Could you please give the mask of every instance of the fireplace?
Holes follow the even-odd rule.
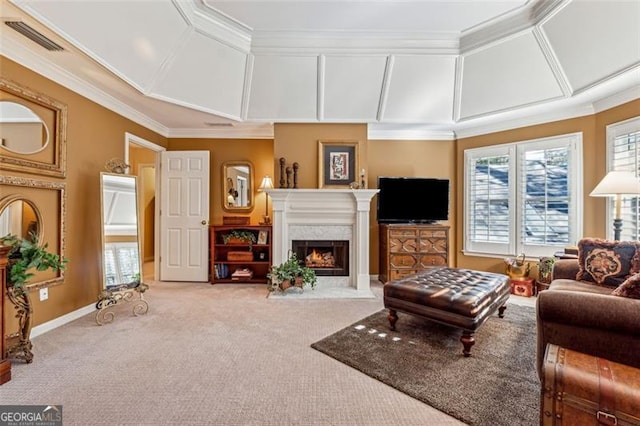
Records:
[[[327,271],[318,273],[318,285],[313,292],[304,292],[305,297],[317,298],[334,297],[374,297],[370,289],[369,260],[369,220],[371,199],[379,190],[359,189],[265,189],[273,201],[272,264],[277,265],[286,261],[293,249],[293,241],[307,241],[312,244],[322,241],[344,241],[349,243],[344,248],[344,263],[342,267],[346,273],[340,275],[321,275]],[[317,272],[322,268],[315,268]]]
[[[298,259],[306,266],[313,269],[317,276],[349,276],[349,240],[292,240],[292,251],[296,254]]]

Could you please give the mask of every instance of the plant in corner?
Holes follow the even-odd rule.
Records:
[[[37,234],[31,232],[28,238],[22,239],[14,235],[9,234],[0,238],[0,245],[9,246],[8,259],[7,293],[9,300],[15,305],[18,315],[20,328],[16,343],[7,347],[8,355],[23,359],[29,364],[33,358],[31,350],[32,346],[30,339],[32,307],[28,291],[25,286],[30,279],[34,277],[34,271],[44,271],[50,269],[56,271],[63,270],[68,260],[61,259],[59,255],[51,253],[47,250],[48,244],[39,245]]]
[[[268,285],[270,291],[286,290],[288,288],[295,285],[301,288],[305,286],[310,286],[313,290],[317,283],[317,277],[313,269],[302,265],[298,259],[296,253],[290,252],[289,257],[286,261],[279,265],[273,265],[267,275],[269,280]]]

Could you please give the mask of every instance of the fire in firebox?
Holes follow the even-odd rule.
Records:
[[[331,251],[320,252],[313,248],[312,252],[305,257],[305,266],[312,268],[331,268],[335,266],[335,258]]]

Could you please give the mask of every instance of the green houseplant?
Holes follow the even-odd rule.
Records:
[[[244,244],[255,244],[257,240],[256,235],[254,232],[247,230],[232,230],[222,236],[224,244],[235,244],[239,243]]]
[[[297,286],[301,288],[305,286],[310,286],[313,290],[317,283],[317,277],[313,269],[302,265],[295,253],[290,252],[289,257],[286,261],[279,265],[273,265],[267,275],[269,281],[268,285],[270,291],[285,290],[292,286]]]
[[[38,236],[34,233],[30,233],[28,238],[22,239],[14,235],[9,234],[0,238],[0,243],[11,248],[8,254],[9,266],[8,282],[16,293],[25,293],[24,289],[27,282],[35,275],[32,271],[44,271],[50,269],[56,271],[63,270],[68,260],[61,259],[59,255],[48,252],[48,244],[39,245]]]
[[[29,363],[33,361],[32,345],[30,340],[32,309],[31,301],[26,285],[30,279],[34,277],[34,271],[44,271],[50,269],[57,271],[63,270],[68,260],[49,252],[47,243],[40,245],[37,234],[31,232],[28,238],[23,239],[10,234],[0,238],[0,245],[10,247],[8,254],[7,295],[16,308],[19,321],[19,331],[15,336],[15,341],[8,341],[7,356],[22,359]]]

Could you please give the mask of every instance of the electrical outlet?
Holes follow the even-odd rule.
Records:
[[[40,301],[44,301],[48,299],[48,288],[41,288],[40,291],[39,295]]]

